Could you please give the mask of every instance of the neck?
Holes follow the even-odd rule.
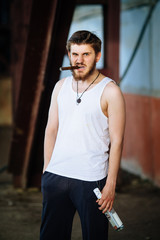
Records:
[[[93,85],[95,81],[96,81],[100,74],[99,71],[98,73],[94,79],[88,86],[86,89],[85,87],[85,89],[81,94],[79,97],[78,86],[78,80],[77,83],[77,101],[76,99],[77,104],[81,103],[81,99],[83,95],[91,86],[92,85]]]

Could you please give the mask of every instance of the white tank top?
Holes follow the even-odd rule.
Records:
[[[97,181],[106,177],[108,170],[108,153],[110,140],[109,136],[108,119],[103,113],[101,108],[100,101],[102,93],[106,85],[113,80],[106,77],[92,88],[87,90],[83,95],[81,99],[81,103],[77,105],[76,100],[77,94],[72,87],[72,76],[66,78],[61,88],[57,99],[58,103],[59,125],[56,141],[50,162],[46,170],[47,171],[63,176],[88,181]]]

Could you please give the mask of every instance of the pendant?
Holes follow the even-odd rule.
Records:
[[[77,104],[81,103],[81,99],[79,97],[77,100]]]

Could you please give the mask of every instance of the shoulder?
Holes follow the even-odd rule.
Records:
[[[62,78],[64,79],[59,80],[55,85],[54,89],[59,90],[60,90],[66,78]]]
[[[123,96],[122,92],[120,88],[116,83],[117,82],[111,81],[105,86],[103,94],[107,100],[111,100],[114,99],[112,100],[116,99],[123,98]]]
[[[60,90],[63,85],[64,82],[66,78],[64,78],[60,80],[55,84],[53,91],[52,96],[58,96],[58,94]]]
[[[120,88],[115,82],[111,81],[105,86],[102,96],[102,98],[101,99],[103,108],[106,109],[110,106],[110,107],[114,108],[114,106],[119,106],[120,110],[121,108],[125,108],[125,102],[124,97]]]
[[[106,94],[108,95],[117,94],[121,93],[121,91],[119,87],[115,81],[110,78],[105,76],[106,75],[101,74],[101,76],[99,82],[104,81],[104,84],[106,84],[104,88],[103,94],[104,92],[105,96]]]

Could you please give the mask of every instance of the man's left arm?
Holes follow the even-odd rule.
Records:
[[[106,89],[106,93],[105,93],[107,100],[106,98],[108,108],[107,110],[109,122],[109,131],[111,144],[109,158],[109,165],[108,174],[107,178],[106,183],[102,191],[102,196],[101,200],[97,201],[100,206],[100,208],[99,209],[103,211],[103,213],[109,210],[109,212],[112,208],[115,196],[116,180],[117,180],[118,170],[119,170],[122,151],[125,125],[125,104],[123,96],[119,87],[113,84],[110,84]]]

